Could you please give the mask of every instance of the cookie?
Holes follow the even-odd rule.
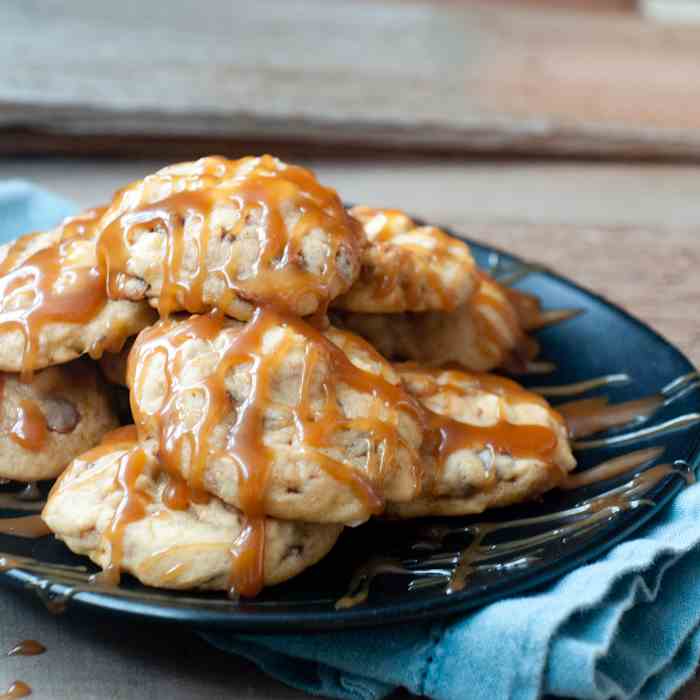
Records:
[[[144,303],[108,300],[104,281],[97,268],[96,247],[93,231],[101,210],[93,210],[66,221],[54,231],[25,236],[0,250],[0,371],[21,372],[28,378],[34,370],[69,361],[85,353],[97,358],[106,349],[118,350],[126,339],[154,321],[154,312]]]
[[[335,308],[356,312],[379,313],[420,312],[435,310],[449,312],[466,303],[478,286],[478,278],[475,263],[466,244],[433,226],[418,226],[401,211],[358,206],[350,209],[350,214],[362,223],[368,244],[363,251],[360,275],[348,292],[332,302]]]
[[[16,374],[0,373],[0,383],[2,387],[2,400],[0,404],[0,478],[22,481],[32,481],[52,478],[58,475],[75,456],[97,444],[103,435],[117,426],[117,420],[107,391],[94,364],[87,360],[78,360],[67,364],[53,367],[36,372],[31,383],[23,383]]]
[[[422,437],[421,413],[416,401],[406,393],[391,365],[360,337],[331,328],[322,333],[301,320],[264,307],[246,325],[218,315],[194,316],[187,319],[162,321],[140,333],[129,356],[128,377],[133,415],[142,441],[156,441],[159,458],[170,471],[180,473],[193,487],[205,490],[246,512],[314,522],[360,523],[383,508],[385,499],[401,501],[413,499],[420,482],[419,448]]]
[[[362,336],[377,348],[382,355],[393,360],[406,360],[437,366],[453,362],[471,371],[487,371],[500,366],[521,364],[536,353],[536,343],[525,335],[521,317],[505,289],[484,273],[480,273],[479,288],[470,301],[451,312],[437,312],[390,314],[358,313],[345,312],[333,314],[335,323]]]
[[[428,369],[411,364],[396,366],[408,391],[418,400],[427,412],[427,433],[421,450],[425,466],[421,496],[409,503],[389,504],[388,513],[402,517],[479,513],[489,508],[505,506],[531,499],[556,486],[576,464],[569,444],[566,426],[561,416],[542,398],[508,379],[494,375],[468,373],[455,370]]]
[[[105,352],[100,358],[98,363],[106,380],[111,383],[123,387],[127,387],[127,369],[128,357],[134,342],[134,337],[127,340],[123,348],[118,352]]]
[[[148,299],[164,318],[176,310],[197,313],[217,309],[239,320],[248,320],[257,306],[269,304],[301,317],[324,311],[330,301],[347,290],[359,273],[360,255],[364,239],[360,225],[346,213],[335,191],[321,185],[310,171],[284,163],[270,156],[233,161],[220,157],[210,157],[165,168],[121,190],[102,219],[98,248],[112,298],[137,300]]]
[[[88,556],[105,570],[104,580],[117,582],[121,571],[129,572],[146,585],[162,588],[226,590],[245,595],[254,595],[262,588],[291,578],[321,559],[334,545],[342,529],[342,525],[289,522],[268,518],[249,520],[233,507],[206,493],[192,493],[182,480],[162,470],[154,455],[134,441],[135,433],[123,429],[106,438],[105,443],[75,459],[52,489],[42,515],[49,528],[75,553]]]

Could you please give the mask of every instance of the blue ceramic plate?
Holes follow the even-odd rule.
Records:
[[[636,469],[624,476],[571,491],[552,491],[536,504],[492,512],[477,518],[426,519],[412,522],[374,522],[345,532],[336,547],[323,561],[289,583],[268,589],[255,600],[235,602],[219,594],[176,593],[146,588],[127,576],[119,589],[101,589],[87,580],[95,569],[50,536],[36,540],[0,535],[0,568],[4,579],[40,596],[49,607],[84,606],[149,617],[176,620],[194,625],[260,632],[327,629],[384,624],[453,614],[539,585],[594,558],[639,528],[683,489],[700,461],[700,392],[693,366],[678,350],[644,324],[608,302],[553,273],[471,241],[477,262],[502,281],[540,296],[546,309],[581,309],[580,315],[539,331],[543,359],[556,365],[554,372],[517,378],[525,384],[537,388],[567,385],[608,377],[586,392],[575,386],[549,398],[555,403],[578,398],[605,395],[614,403],[664,393],[661,407],[644,421],[582,440],[575,453],[582,471],[613,457],[643,450]],[[19,515],[16,511],[0,509],[1,516]]]

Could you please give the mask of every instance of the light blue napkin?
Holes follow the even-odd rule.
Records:
[[[75,204],[26,182],[18,180],[0,181],[0,244],[29,232],[45,230],[54,226],[64,218],[77,212]]]
[[[310,692],[333,697],[368,700],[382,697],[400,685],[417,694],[443,700],[533,700],[544,694],[581,698],[640,698],[655,700],[667,698],[694,674],[700,654],[700,484],[685,489],[655,520],[633,539],[615,547],[606,557],[576,570],[542,591],[499,601],[454,621],[322,634],[276,636],[239,636],[206,633],[205,637],[216,647],[245,656],[279,679]]]
[[[360,700],[381,698],[398,686],[440,700],[532,700],[545,693],[580,698],[667,698],[694,674],[700,654],[700,484],[687,488],[643,530],[594,563],[579,568],[541,591],[500,601],[455,620],[325,634],[305,634],[278,636],[238,636],[208,633],[203,636],[219,648],[249,658],[266,671],[289,684],[320,695]],[[75,210],[69,203],[22,182],[0,183],[0,242],[30,230],[47,228]]]

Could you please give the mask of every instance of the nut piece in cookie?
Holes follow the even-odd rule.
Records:
[[[401,211],[357,206],[350,210],[350,214],[362,223],[368,243],[362,254],[362,265],[359,277],[348,292],[333,302],[335,308],[357,312],[380,313],[418,312],[433,310],[449,312],[467,302],[479,284],[476,266],[466,243],[450,236],[434,226],[418,226]]]
[[[388,505],[387,512],[402,517],[433,515],[458,515],[481,512],[488,508],[503,506],[531,499],[559,484],[576,463],[570,448],[564,420],[543,398],[524,389],[513,381],[495,375],[466,373],[454,370],[432,370],[408,364],[396,366],[406,387],[423,404],[428,416],[428,430],[422,449],[425,465],[423,494],[413,502]]]
[[[153,311],[145,304],[107,299],[105,281],[97,269],[96,244],[92,234],[101,210],[97,209],[67,220],[53,231],[25,236],[0,249],[0,371],[21,372],[28,378],[34,370],[69,361],[86,352],[97,358],[106,348],[119,349],[126,338],[153,322]]]
[[[471,371],[487,371],[500,366],[508,366],[516,370],[537,353],[537,343],[526,335],[519,307],[514,304],[510,292],[484,273],[479,273],[481,280],[478,290],[467,303],[450,312],[435,312],[392,314],[337,312],[332,316],[338,324],[362,336],[376,347],[385,357],[395,360],[407,360],[437,366],[453,362]]]
[[[78,360],[71,363],[52,367],[36,372],[31,383],[23,383],[16,374],[0,373],[2,388],[2,399],[0,403],[0,478],[21,481],[33,481],[56,477],[75,456],[97,444],[106,433],[118,425],[108,394],[95,365],[88,360]]]
[[[167,167],[121,190],[102,219],[98,247],[102,266],[108,278],[110,297],[124,299],[148,299],[164,318],[174,311],[203,312],[216,309],[242,321],[250,318],[256,306],[269,304],[301,317],[324,311],[331,300],[348,289],[357,276],[363,237],[360,225],[347,214],[335,190],[322,186],[311,172],[266,155],[232,161],[218,156]]]
[[[420,484],[420,463],[418,452],[422,437],[422,413],[416,401],[404,390],[393,367],[359,337],[331,328],[322,334],[302,320],[262,307],[246,325],[218,315],[194,316],[182,321],[162,321],[139,334],[129,357],[128,376],[132,409],[140,439],[156,441],[159,458],[170,472],[180,473],[193,487],[208,491],[250,515],[265,515],[316,522],[360,523],[383,509],[385,499],[400,501],[413,499]]]
[[[76,553],[86,555],[105,570],[104,579],[117,583],[121,571],[131,573],[144,584],[161,588],[226,590],[243,595],[255,595],[263,587],[287,580],[320,560],[334,546],[343,525],[283,521],[270,518],[248,519],[237,509],[208,494],[191,490],[181,478],[163,470],[152,453],[135,441],[135,430],[127,428],[108,436],[103,444],[75,459],[52,489],[42,516],[48,527]]]

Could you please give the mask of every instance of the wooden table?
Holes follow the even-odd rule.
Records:
[[[636,165],[515,161],[445,161],[427,158],[330,160],[312,163],[323,180],[335,186],[348,201],[399,206],[425,219],[452,226],[458,231],[552,265],[569,277],[600,292],[650,323],[700,365],[700,280],[700,217],[698,209],[700,166]],[[247,662],[211,650],[186,629],[72,614],[55,619],[33,598],[4,588],[0,589],[0,652],[27,638],[39,638],[49,650],[41,657],[8,659],[0,664],[0,690],[18,677],[32,685],[36,697],[57,700],[184,698],[205,697],[211,700],[238,698],[300,698],[306,696],[270,679]],[[86,206],[104,201],[116,187],[159,166],[156,162],[104,160],[33,160],[0,161],[0,179],[16,176],[31,179]],[[700,698],[700,681],[693,682],[680,694],[682,699]]]

